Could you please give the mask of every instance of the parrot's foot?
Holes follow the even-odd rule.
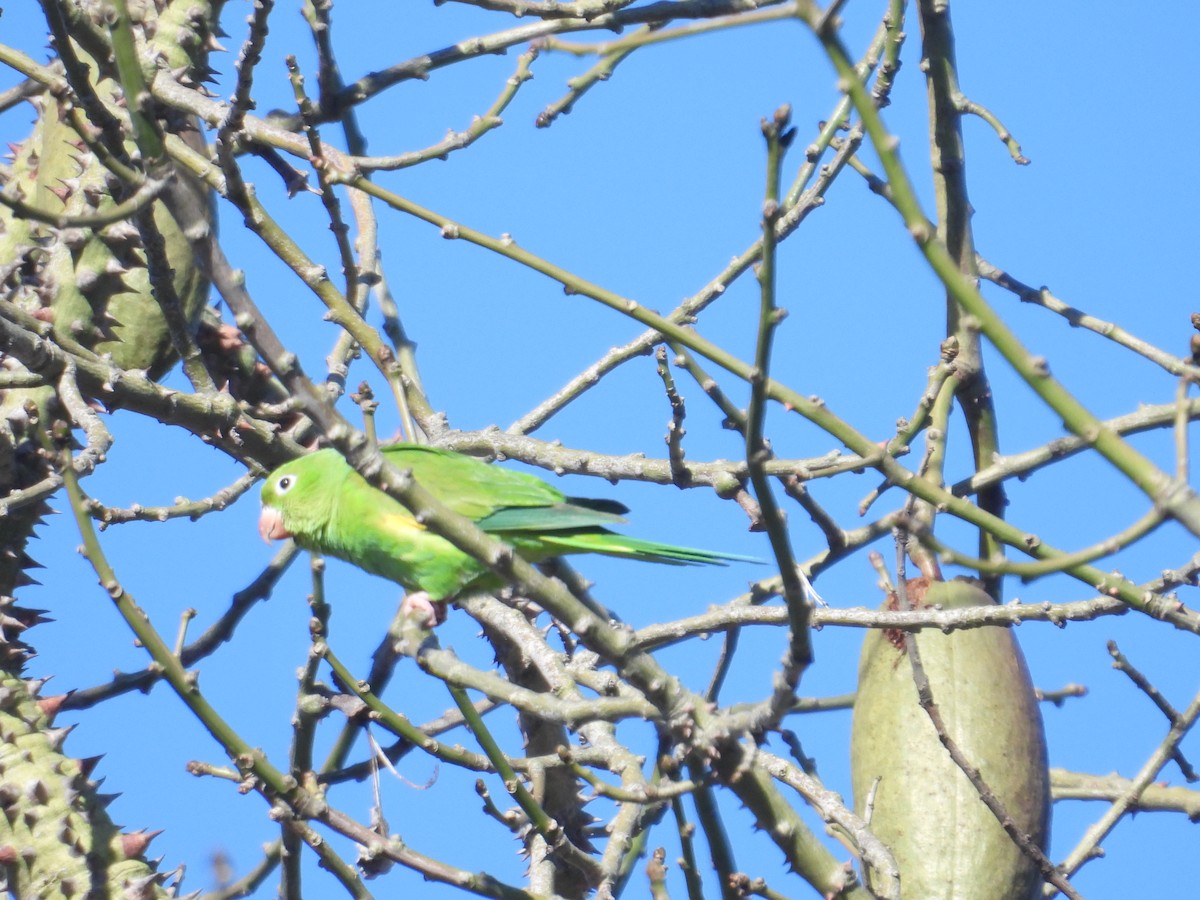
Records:
[[[445,621],[447,612],[446,603],[434,603],[427,592],[421,591],[407,593],[401,604],[401,612],[404,617],[415,619],[425,628],[430,630]]]

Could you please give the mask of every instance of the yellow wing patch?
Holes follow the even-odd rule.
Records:
[[[388,513],[381,516],[379,524],[384,530],[404,532],[425,531],[426,527],[418,522],[411,516],[399,513]]]

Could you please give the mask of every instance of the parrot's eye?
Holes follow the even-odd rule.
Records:
[[[295,477],[288,475],[284,475],[277,482],[277,492],[280,494],[285,494],[293,487],[296,481]]]

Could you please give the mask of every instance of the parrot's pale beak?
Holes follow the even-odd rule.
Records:
[[[291,533],[285,528],[280,511],[272,507],[263,506],[260,516],[258,530],[263,540],[269,543],[273,541],[291,537]]]

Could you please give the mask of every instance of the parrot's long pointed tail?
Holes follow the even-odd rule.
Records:
[[[616,533],[592,531],[576,533],[554,533],[540,536],[540,543],[560,549],[560,553],[593,553],[671,565],[726,565],[732,562],[745,562],[761,564],[763,560],[753,557],[678,546],[640,539]]]

